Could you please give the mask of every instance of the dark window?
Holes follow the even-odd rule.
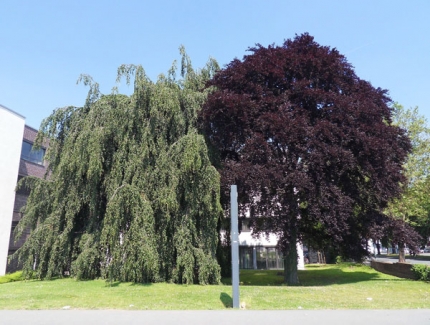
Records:
[[[250,232],[251,230],[249,226],[249,224],[250,220],[248,219],[240,219],[239,222],[239,227],[241,232]]]
[[[282,254],[277,248],[273,247],[256,247],[256,264],[258,269],[284,269],[284,262]]]
[[[267,248],[267,268],[270,269],[274,269],[278,268],[277,264],[277,253],[275,248]]]
[[[282,252],[278,249],[276,249],[277,253],[277,259],[278,263],[277,268],[280,269],[284,269],[284,260]]]
[[[41,148],[37,150],[33,150],[33,146],[30,142],[23,141],[22,145],[21,158],[21,159],[42,165],[43,165],[43,161],[45,153],[45,149]]]
[[[239,267],[242,269],[253,269],[253,248],[251,247],[240,247],[240,263]]]
[[[267,269],[267,252],[265,247],[256,247],[256,256],[257,268],[260,269]]]

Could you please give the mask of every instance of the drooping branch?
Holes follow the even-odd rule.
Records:
[[[30,237],[18,253],[29,277],[35,272],[40,279],[61,276],[65,270],[80,279],[100,277],[133,282],[172,281],[183,283],[218,283],[220,278],[220,270],[215,257],[218,235],[215,227],[221,211],[219,203],[219,175],[210,162],[205,141],[196,128],[197,114],[209,91],[204,85],[213,73],[214,62],[195,72],[183,48],[180,49],[184,61],[183,79],[177,80],[160,76],[156,83],[148,79],[141,65],[122,65],[118,70],[118,82],[123,76],[129,84],[134,76],[134,92],[131,96],[121,95],[115,91],[109,95],[100,94],[98,85],[88,76],[82,75],[80,80],[90,88],[83,108],[70,107],[57,110],[42,123],[40,135],[50,141],[47,156],[50,172],[49,181],[38,181],[32,189],[19,229],[28,225],[31,229]]]

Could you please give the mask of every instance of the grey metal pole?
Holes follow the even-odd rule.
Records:
[[[231,185],[231,233],[232,265],[232,276],[233,298],[233,308],[239,308],[239,244],[238,221],[238,213],[237,190],[237,185]]]

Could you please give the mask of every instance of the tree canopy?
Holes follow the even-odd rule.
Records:
[[[222,212],[219,201],[220,183],[219,174],[209,161],[207,148],[203,136],[198,133],[196,127],[197,114],[209,91],[204,85],[218,67],[214,60],[210,60],[204,68],[197,71],[193,69],[189,58],[182,47],[181,78],[176,80],[176,62],[166,75],[160,75],[156,83],[149,80],[141,66],[123,65],[118,70],[118,79],[125,77],[128,84],[134,75],[134,93],[130,96],[120,95],[115,89],[111,95],[101,95],[97,85],[87,75],[80,78],[90,89],[84,106],[59,109],[42,122],[38,138],[39,143],[44,139],[50,140],[46,159],[49,164],[49,176],[44,179],[26,178],[21,185],[32,188],[22,219],[17,228],[18,237],[28,226],[32,229],[29,238],[17,252],[27,275],[36,274],[40,279],[61,276],[66,271],[81,279],[102,278],[138,282],[171,281],[179,283],[217,283],[220,279],[220,269],[215,257],[218,237],[216,229],[218,219]]]
[[[402,192],[401,196],[396,198],[391,201],[386,211],[388,215],[396,219],[400,219],[414,227],[421,234],[423,239],[427,242],[430,232],[430,221],[429,217],[430,213],[430,130],[427,125],[427,121],[424,117],[420,115],[417,107],[406,109],[401,105],[396,103],[394,106],[393,123],[406,130],[412,144],[412,149],[404,165],[404,173],[406,177],[406,181],[402,184]],[[393,239],[402,248],[409,241]]]
[[[404,165],[404,172],[407,179],[404,185],[402,196],[394,200],[390,205],[389,213],[400,216],[400,217],[410,222],[409,217],[413,216],[423,218],[428,218],[429,207],[430,159],[430,130],[428,126],[425,117],[420,115],[417,107],[408,109],[396,103],[394,106],[393,123],[406,130],[412,144],[412,149]]]
[[[335,49],[320,45],[307,33],[285,41],[282,46],[271,45],[267,47],[257,45],[241,60],[235,59],[215,75],[209,84],[217,89],[209,95],[200,115],[201,124],[208,139],[219,151],[223,187],[237,183],[243,215],[248,209],[254,217],[254,228],[258,233],[273,232],[277,234],[285,259],[285,280],[289,283],[297,283],[297,263],[296,240],[301,239],[328,240],[346,256],[360,257],[367,253],[364,238],[369,238],[369,228],[381,214],[390,199],[400,194],[400,184],[406,179],[401,171],[410,148],[410,142],[404,130],[392,124],[392,110],[387,92],[359,78],[344,56]]]

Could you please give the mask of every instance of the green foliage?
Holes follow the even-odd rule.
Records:
[[[342,257],[343,256],[336,256],[336,264],[340,264],[344,262],[344,261]]]
[[[161,74],[156,82],[149,80],[141,66],[123,65],[118,68],[118,81],[124,76],[128,84],[134,74],[134,93],[130,96],[118,94],[115,89],[111,95],[100,95],[98,85],[88,76],[81,76],[80,81],[89,87],[89,92],[84,106],[59,109],[42,122],[37,142],[49,139],[49,147],[46,157],[49,163],[50,176],[43,180],[31,178],[24,179],[20,185],[32,188],[23,217],[17,228],[17,236],[29,226],[31,230],[30,237],[17,253],[24,266],[24,275],[29,276],[34,274],[39,278],[51,278],[69,272],[78,279],[93,279],[99,277],[111,280],[139,282],[172,281],[180,283],[219,283],[220,269],[215,258],[217,243],[217,221],[221,215],[219,174],[211,164],[204,139],[196,130],[197,114],[209,91],[204,85],[218,66],[212,59],[203,70],[194,71],[185,50],[181,48],[182,62],[181,79],[177,80],[175,62],[167,76]]]
[[[430,129],[427,125],[427,121],[425,117],[420,115],[417,107],[408,109],[396,103],[393,108],[393,124],[405,129],[412,143],[412,152],[408,155],[408,159],[404,165],[404,173],[407,178],[407,182],[403,184],[403,191],[401,196],[391,202],[387,210],[388,214],[397,218],[402,219],[418,230],[424,239],[430,235],[430,221],[429,217],[430,213]]]
[[[13,273],[4,275],[5,276],[0,276],[0,284],[2,284],[12,282],[20,281],[24,280],[24,278],[22,274],[22,271],[18,271]]]
[[[427,121],[424,116],[420,115],[417,107],[409,109],[405,109],[399,104],[394,105],[393,123],[405,129],[411,140],[412,146],[412,151],[409,155],[404,167],[407,180],[402,197],[394,202],[391,207],[392,212],[404,217],[408,220],[408,216],[427,216],[429,207],[428,196],[430,188],[429,186],[430,164],[430,130],[427,125]]]
[[[430,281],[430,267],[426,266],[428,265],[420,264],[415,264],[412,266],[412,270],[413,272],[416,276],[417,280],[426,281]]]

